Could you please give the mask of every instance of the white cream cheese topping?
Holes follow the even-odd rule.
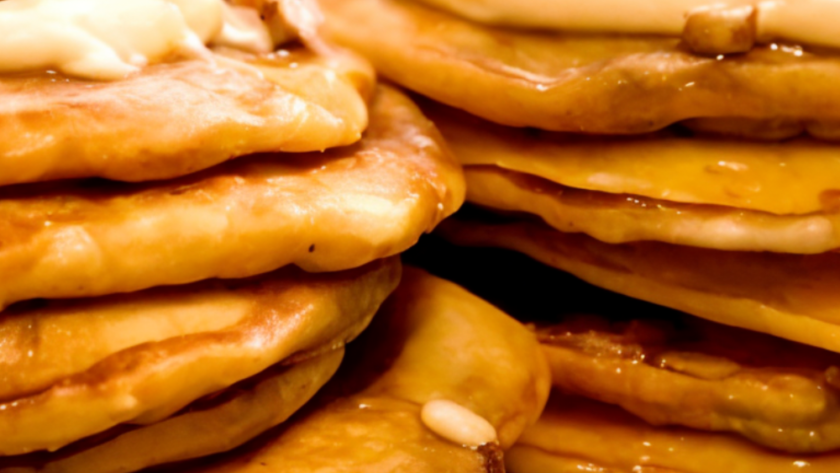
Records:
[[[531,0],[525,1],[503,0],[422,0],[426,3],[441,7],[478,21],[515,26],[546,28],[557,30],[592,32],[680,35],[690,14],[699,9],[735,8],[741,6],[754,6],[756,13],[757,42],[762,43],[780,41],[836,47],[840,47],[840,36],[835,29],[834,20],[840,13],[840,0],[639,0],[635,1],[619,0]]]
[[[0,73],[53,69],[68,75],[97,80],[114,80],[122,78],[144,66],[177,52],[201,52],[207,44],[220,44],[259,52],[270,51],[273,45],[267,29],[254,11],[228,5],[222,0],[0,0]]]

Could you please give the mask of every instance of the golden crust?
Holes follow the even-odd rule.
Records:
[[[271,427],[283,422],[313,396],[336,371],[345,350],[341,347],[324,354],[286,367],[273,367],[255,377],[214,394],[207,400],[199,400],[187,407],[183,412],[153,424],[126,429],[123,425],[103,434],[104,439],[87,446],[86,440],[52,454],[41,453],[19,457],[0,457],[0,473],[126,473],[157,465],[190,459],[230,450]]]
[[[259,58],[222,52],[209,59],[191,59],[148,66],[136,76],[113,82],[88,82],[45,73],[0,77],[0,166],[3,170],[0,185],[91,176],[127,181],[142,181],[170,178],[188,174],[235,157],[258,152],[281,151],[316,151],[357,142],[368,123],[364,96],[373,89],[374,75],[367,62],[344,53],[317,55],[300,47]]]
[[[733,436],[687,429],[654,427],[616,408],[580,398],[553,393],[546,410],[539,422],[525,432],[519,442],[506,456],[506,466],[511,473],[570,473],[580,471],[600,471],[620,473],[644,472],[693,473],[721,472],[738,473],[792,473],[804,471],[819,473],[835,472],[840,466],[840,455],[833,453],[818,455],[796,455],[770,451]]]
[[[57,302],[44,311],[59,320],[54,328],[81,328],[83,341],[99,341],[84,330],[85,319],[101,325],[101,318],[132,318],[125,326],[145,330],[145,337],[137,336],[130,346],[113,347],[113,351],[91,354],[84,343],[68,346],[64,352],[47,346],[43,357],[39,347],[18,342],[37,336],[42,328],[32,323],[3,345],[2,359],[13,361],[1,366],[5,377],[16,377],[15,371],[33,367],[41,391],[6,392],[0,407],[0,455],[13,455],[44,449],[53,450],[121,423],[148,424],[162,420],[196,399],[251,376],[282,360],[290,364],[338,347],[356,336],[368,323],[376,310],[399,281],[400,262],[394,258],[346,272],[313,275],[292,267],[252,279],[232,281],[208,281],[172,289],[154,290],[111,298],[105,302],[81,301],[73,303]],[[232,308],[245,312],[235,323],[213,330],[211,321],[184,333],[157,333],[156,326],[176,312],[187,312],[194,303],[203,311],[202,317],[230,319],[226,312]],[[20,316],[13,312],[2,320]],[[49,366],[69,366],[73,371]],[[205,299],[218,303],[210,305],[203,303]]]
[[[326,37],[364,53],[383,76],[427,96],[495,122],[515,126],[530,126],[550,130],[616,134],[648,132],[682,120],[700,117],[735,117],[759,119],[786,117],[803,122],[840,120],[840,96],[834,87],[840,75],[840,61],[835,54],[805,52],[799,57],[781,48],[757,47],[748,53],[720,60],[696,56],[679,47],[678,38],[577,35],[517,31],[479,25],[422,6],[395,0],[322,0],[322,7],[327,18],[324,30]]]
[[[538,333],[551,367],[553,384],[563,391],[618,405],[654,425],[682,425],[697,429],[736,432],[756,443],[779,450],[797,453],[826,452],[840,448],[840,386],[838,378],[840,355],[756,333],[724,326],[686,317],[672,324],[664,321],[642,320],[610,323],[603,319],[590,317],[567,320],[560,324],[540,329]]]
[[[603,243],[582,234],[563,233],[538,222],[518,222],[495,224],[450,219],[441,226],[439,233],[456,244],[499,247],[520,251],[548,265],[564,270],[586,281],[609,290],[672,308],[717,322],[756,331],[834,351],[840,352],[840,284],[840,255],[833,253],[814,255],[790,255],[754,252],[733,252],[684,247],[655,242],[614,245]]]
[[[104,184],[35,185],[0,191],[0,305],[31,298],[79,297],[133,291],[157,285],[181,284],[212,277],[233,278],[250,276],[293,263],[309,271],[334,271],[355,267],[405,250],[461,205],[465,191],[462,170],[450,155],[437,131],[406,97],[391,89],[381,88],[373,104],[371,128],[360,143],[321,154],[258,156],[236,160],[179,180],[133,186]]]
[[[459,287],[416,270],[408,269],[401,286],[376,317],[372,325],[348,351],[348,360],[311,409],[283,431],[241,454],[189,471],[239,473],[281,469],[285,472],[334,471],[501,472],[499,447],[466,448],[443,439],[424,427],[420,419],[421,405],[432,399],[448,399],[463,405],[487,420],[496,428],[502,449],[510,447],[524,428],[538,417],[547,396],[550,375],[534,336],[517,322]]]

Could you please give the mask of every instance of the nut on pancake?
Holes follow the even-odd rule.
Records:
[[[212,460],[189,472],[240,473],[277,469],[286,472],[332,471],[501,472],[501,449],[509,448],[527,425],[531,424],[541,411],[548,393],[549,376],[545,362],[533,335],[517,322],[461,288],[417,270],[407,269],[402,283],[361,337],[348,347],[347,360],[337,375],[296,420],[287,427],[236,455]],[[487,420],[498,433],[499,443],[467,448],[438,436],[422,424],[420,412],[423,405],[432,399],[443,399],[455,402]]]
[[[274,366],[255,376],[191,404],[182,412],[153,424],[141,426],[119,426],[91,439],[86,439],[54,453],[38,452],[34,454],[14,457],[0,457],[0,473],[76,473],[126,473],[161,464],[181,461],[225,451],[235,447],[285,420],[311,398],[335,372],[341,361],[345,348],[340,347],[323,354],[286,366]]]
[[[308,274],[294,266],[250,279],[227,281],[207,281],[175,288],[160,288],[138,293],[89,300],[49,302],[44,308],[10,308],[0,320],[4,341],[0,355],[0,378],[5,389],[0,400],[0,455],[12,455],[58,448],[121,423],[148,424],[167,418],[194,400],[249,377],[278,362],[293,363],[339,347],[363,330],[384,299],[396,287],[400,272],[399,260],[392,258],[349,271],[325,274]]]
[[[828,452],[840,448],[840,355],[761,334],[688,317],[675,321],[637,319],[630,322],[611,322],[598,316],[567,318],[561,323],[540,328],[537,332],[551,366],[553,385],[566,392],[621,406],[653,425],[681,425],[697,429],[737,432],[757,444],[792,453]]]
[[[618,408],[578,397],[566,396],[554,392],[543,415],[537,423],[525,431],[517,444],[506,454],[506,463],[509,473],[568,473],[578,471],[598,471],[622,473],[641,472],[696,473],[719,472],[742,473],[792,473],[806,471],[817,473],[836,472],[840,466],[840,455],[835,452],[815,456],[777,452],[760,447],[736,436],[679,428],[666,428],[652,426]]]
[[[659,129],[674,122],[699,117],[737,117],[760,120],[785,117],[798,122],[837,122],[840,117],[840,96],[835,85],[840,77],[840,60],[836,54],[806,51],[794,54],[781,48],[757,47],[745,54],[724,58],[698,56],[680,47],[680,38],[528,32],[479,25],[430,8],[399,0],[321,0],[326,19],[324,30],[326,37],[364,53],[382,75],[417,92],[495,122],[515,126],[531,126],[549,130],[615,134],[638,133]]]
[[[685,247],[656,242],[642,242],[617,245],[607,244],[582,234],[562,233],[538,221],[515,221],[490,224],[475,220],[448,219],[440,228],[438,233],[458,245],[499,247],[521,252],[543,263],[568,272],[592,284],[619,293],[672,308],[717,322],[756,331],[834,351],[840,352],[840,273],[840,254],[797,255],[756,252],[734,252]]]
[[[375,77],[367,62],[346,53],[316,54],[298,45],[262,58],[224,50],[208,59],[188,59],[146,66],[138,75],[114,82],[93,82],[41,73],[0,77],[0,165],[4,171],[0,177],[0,185],[68,178],[96,176],[125,181],[144,181],[181,176],[245,154],[275,151],[316,151],[357,142],[368,121],[364,98],[372,89]]]
[[[21,186],[0,190],[0,306],[23,299],[77,297],[133,291],[157,285],[181,284],[212,277],[237,278],[269,271],[292,263],[310,271],[334,271],[360,266],[370,261],[401,252],[462,204],[464,193],[463,174],[434,127],[405,96],[390,88],[380,88],[372,105],[372,125],[360,143],[322,153],[301,155],[264,155],[237,159],[197,174],[172,181],[131,185],[91,182]]]

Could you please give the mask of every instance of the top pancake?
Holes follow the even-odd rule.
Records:
[[[368,121],[365,100],[373,89],[374,74],[367,63],[351,54],[325,49],[317,53],[296,43],[267,56],[255,56],[228,50],[217,50],[207,58],[178,60],[146,66],[138,74],[113,82],[86,81],[43,72],[0,76],[0,185],[68,178],[96,176],[125,181],[140,181],[169,178],[184,175],[232,158],[258,152],[281,151],[316,151],[357,142]]]
[[[359,266],[369,261],[401,252],[414,244],[421,235],[459,207],[464,197],[464,176],[433,126],[406,97],[391,89],[382,88],[372,104],[372,125],[360,143],[321,154],[256,156],[233,161],[175,181],[138,185],[85,182],[7,188],[0,197],[0,307],[22,299],[76,297],[133,291],[157,285],[181,284],[211,277],[236,278],[261,273],[292,263],[310,271],[333,271]]]
[[[581,35],[510,30],[479,25],[433,9],[397,0],[322,0],[327,19],[324,30],[328,37],[364,53],[383,75],[415,91],[487,119],[511,126],[531,126],[548,130],[622,134],[651,131],[682,120],[700,117],[737,117],[749,119],[787,118],[792,120],[830,122],[840,120],[840,97],[835,86],[840,74],[840,61],[834,54],[756,47],[746,54],[719,59],[691,54],[679,46],[679,38],[632,36]]]

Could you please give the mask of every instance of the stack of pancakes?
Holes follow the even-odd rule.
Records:
[[[31,66],[8,62],[19,50],[0,52],[0,380],[0,472],[117,473],[160,467],[174,471],[252,471],[277,462],[281,471],[356,470],[411,463],[436,472],[441,464],[479,471],[502,468],[500,454],[540,415],[549,394],[549,373],[535,337],[521,325],[457,287],[416,270],[407,270],[402,284],[328,388],[321,389],[337,371],[347,344],[362,332],[401,280],[400,254],[460,206],[464,198],[463,173],[434,127],[403,93],[376,84],[372,68],[362,58],[324,43],[315,32],[319,11],[304,1],[139,0],[113,4],[106,0],[61,0],[68,16],[51,16],[55,0],[6,0],[0,3],[0,24],[13,29],[2,44],[32,48]],[[150,38],[129,33],[163,34],[163,19],[191,27],[181,46],[147,61],[130,49]],[[203,42],[190,20],[214,15],[224,10],[224,22]],[[95,44],[90,51],[70,47],[68,55],[41,53],[62,47],[56,38]],[[24,28],[36,26],[57,37],[33,38]],[[460,344],[477,347],[454,357],[447,353]],[[248,443],[237,454],[201,460]],[[125,30],[127,36],[109,44],[109,34]]]
[[[367,56],[383,76],[423,96],[422,104],[464,166],[471,210],[443,223],[439,233],[456,244],[516,250],[603,288],[685,312],[662,322],[638,313],[619,321],[590,316],[570,317],[560,323],[535,329],[547,355],[556,392],[539,424],[527,430],[507,459],[513,472],[653,471],[836,471],[840,466],[840,256],[840,199],[839,121],[840,40],[825,20],[837,10],[834,2],[597,2],[482,0],[321,0],[327,15],[326,36]],[[518,278],[502,269],[494,277]]]

